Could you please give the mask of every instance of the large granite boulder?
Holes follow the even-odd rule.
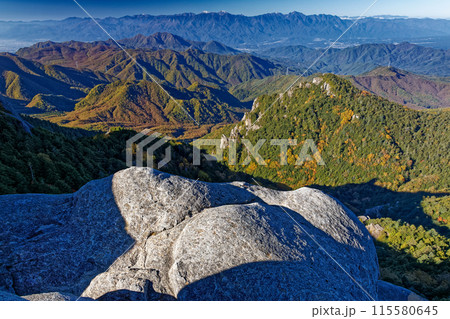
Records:
[[[29,295],[57,291],[64,295],[73,295],[101,300],[367,300],[378,299],[378,281],[379,273],[375,249],[370,235],[354,214],[334,199],[315,189],[303,188],[294,191],[282,192],[242,183],[221,184],[205,183],[167,174],[148,168],[131,168],[104,179],[90,182],[77,192],[69,195],[0,195],[0,214],[3,224],[0,240],[0,274],[13,279],[0,281],[1,289],[20,295]]]

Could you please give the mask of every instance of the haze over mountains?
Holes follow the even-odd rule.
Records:
[[[444,76],[450,76],[450,50],[436,49],[420,46],[405,42],[398,44],[364,44],[343,49],[314,49],[301,46],[296,46],[278,47],[257,52],[262,56],[284,62],[286,65],[307,67],[311,65],[318,59],[317,63],[312,66],[312,72],[331,73],[340,74],[355,75],[367,72],[379,66],[392,66],[420,74]]]
[[[341,18],[329,15],[271,14],[249,17],[222,12],[163,16],[142,15],[98,20],[120,43],[110,40],[91,19],[71,18],[59,21],[0,22],[0,40],[31,43],[12,53],[0,53],[0,195],[5,220],[5,231],[0,234],[0,283],[0,297],[50,298],[48,294],[33,296],[24,295],[53,291],[77,296],[49,295],[76,300],[80,296],[101,300],[296,299],[368,299],[303,233],[305,226],[376,299],[405,300],[416,294],[431,299],[450,299],[450,111],[450,20],[386,18],[362,18],[328,52],[324,49],[355,22],[354,18]],[[129,165],[129,152],[136,154],[150,140],[145,136],[130,149],[128,140],[147,128],[174,139],[153,141],[171,148],[171,160],[159,172],[145,167],[117,172]],[[194,162],[196,149],[189,143],[195,138],[214,138],[221,145],[204,147],[202,155],[223,153],[223,160],[211,161],[201,155],[200,165]],[[159,163],[168,156],[166,147],[155,147],[153,153],[143,151],[143,161]],[[257,150],[263,161],[252,155],[247,142],[256,145],[265,142]],[[296,191],[280,192],[246,184],[242,181],[277,189]],[[289,141],[286,149],[268,141]],[[380,278],[411,291],[379,281]],[[173,202],[183,192],[184,200]],[[75,193],[55,196],[45,194]]]
[[[118,41],[126,48],[132,59],[112,40],[88,42],[72,41],[59,43],[50,41],[37,43],[17,51],[17,55],[3,53],[0,57],[1,84],[0,91],[6,105],[20,113],[69,112],[73,113],[52,115],[50,120],[67,126],[103,129],[113,126],[138,128],[163,125],[181,125],[192,121],[191,117],[201,124],[229,123],[238,120],[248,105],[244,103],[266,93],[272,93],[287,87],[297,77],[293,76],[282,76],[286,65],[296,65],[295,71],[300,72],[321,55],[324,50],[307,48],[302,46],[282,47],[261,51],[261,57],[241,52],[220,43],[191,41],[169,33],[156,33],[149,36],[140,35]],[[355,75],[369,71],[381,65],[391,64],[413,72],[444,76],[450,74],[449,51],[403,43],[398,45],[382,44],[370,44],[342,49],[330,49],[309,72],[332,72],[345,75]],[[380,79],[356,77],[352,80],[360,88],[409,106],[417,108],[432,108],[447,107],[449,95],[447,79],[428,78],[408,73],[407,79],[401,76],[403,87],[400,83],[400,77],[387,79],[387,83],[381,84]],[[145,67],[152,77],[162,84],[179,102],[173,104],[168,97],[158,86],[149,84],[152,80],[139,66]],[[188,109],[189,117],[184,113]]]
[[[158,32],[169,32],[194,41],[217,41],[232,47],[252,49],[273,47],[283,45],[297,45],[301,44],[314,47],[323,47],[336,39],[353,23],[354,19],[344,19],[331,15],[307,15],[297,12],[292,12],[288,14],[270,13],[257,16],[236,15],[224,12],[195,14],[189,13],[156,16],[142,15],[98,19],[99,23],[117,39],[133,37],[138,34],[148,35]],[[409,41],[421,43],[440,48],[450,48],[450,21],[442,19],[406,19],[402,18],[384,19],[367,17],[362,19],[348,31],[340,41],[341,45],[381,42],[387,43]],[[107,40],[106,36],[90,18],[69,18],[61,21],[0,22],[0,39],[35,42],[44,40],[61,41],[75,40],[82,41]]]

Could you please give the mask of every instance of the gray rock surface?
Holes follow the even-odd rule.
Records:
[[[56,292],[48,292],[50,293],[32,294],[34,295],[23,296],[21,297],[29,301],[74,301],[78,299],[78,297],[73,295],[67,294],[63,294]]]
[[[114,196],[111,191],[112,177],[106,179],[90,182],[75,194],[65,195],[8,195],[0,196],[0,216],[3,222],[3,227],[0,237],[1,248],[0,255],[0,263],[4,265],[12,278],[13,287],[7,287],[19,295],[27,295],[55,291],[80,295],[92,279],[100,272],[104,271],[134,240],[125,230],[125,222],[115,202]]]
[[[4,289],[22,295],[59,291],[63,295],[69,294],[101,300],[286,300],[362,300],[377,299],[379,271],[375,249],[370,235],[354,214],[332,198],[315,189],[303,188],[287,193],[241,183],[219,184],[198,182],[147,168],[130,168],[105,179],[90,182],[77,192],[69,195],[0,195],[0,214],[5,227],[0,236],[0,272],[13,280],[3,280]]]
[[[370,217],[361,215],[362,216],[358,216],[358,219],[363,223],[368,220],[370,219]]]
[[[379,281],[378,286],[378,297],[380,301],[426,301],[426,299],[407,289],[384,281]]]
[[[384,235],[388,235],[387,234],[385,230],[381,225],[377,224],[370,224],[366,226],[367,229],[373,238],[377,239]]]

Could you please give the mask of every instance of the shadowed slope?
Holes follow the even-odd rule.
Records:
[[[369,72],[358,76],[354,76],[349,78],[352,83],[361,90],[365,90],[397,103],[416,109],[431,108],[446,108],[450,107],[450,79],[446,78],[435,78],[418,75],[391,67],[380,67]]]
[[[261,300],[366,300],[377,295],[378,266],[374,246],[367,231],[350,211],[320,191],[305,188],[290,192],[279,192],[242,183],[226,184],[214,184],[195,181],[145,168],[129,168],[108,178],[91,182],[72,195],[7,195],[0,198],[5,229],[0,238],[3,249],[0,259],[8,275],[14,278],[10,287],[19,295],[55,291],[78,294],[84,289],[83,297],[114,299],[116,291],[124,300],[138,293],[155,298],[155,294],[178,296],[179,291],[195,281],[229,270],[233,275],[215,289],[216,295],[210,295],[210,299],[230,299],[225,292],[233,290],[232,299]],[[328,256],[318,249],[315,241],[320,243],[364,289],[355,284]],[[181,293],[182,299],[196,299],[209,297],[197,295],[197,289]],[[246,274],[268,279],[257,284],[244,278]],[[271,284],[281,288],[270,291]],[[213,286],[208,285],[204,291],[211,291]],[[258,293],[265,288],[267,292],[262,295]]]

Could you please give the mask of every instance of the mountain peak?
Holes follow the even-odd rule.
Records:
[[[138,48],[154,50],[165,49],[169,49],[177,51],[183,51],[191,49],[194,49],[217,54],[234,54],[239,52],[239,51],[225,45],[216,41],[203,42],[187,40],[177,35],[167,32],[157,32],[147,36],[140,34],[130,38],[119,40],[120,43],[131,48]]]
[[[450,84],[446,80],[435,77],[428,77],[423,75],[419,75],[390,66],[381,66],[361,75],[349,78],[359,89],[368,91],[400,104],[414,109],[431,108],[445,108],[449,106]]]
[[[407,74],[408,74],[408,72],[395,67],[389,66],[380,66],[368,72],[361,75],[362,76],[383,76],[388,77],[399,76],[403,76]]]

